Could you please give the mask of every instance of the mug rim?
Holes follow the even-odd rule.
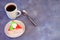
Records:
[[[7,3],[4,8],[5,8],[5,9],[7,12],[6,8],[10,5],[14,5],[16,7],[13,11],[17,9],[17,5],[14,3]],[[9,10],[8,12],[10,12]],[[11,10],[11,12],[12,12],[12,11]]]

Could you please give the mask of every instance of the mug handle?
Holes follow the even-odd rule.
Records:
[[[17,12],[17,17],[21,15],[21,11],[17,10],[18,14]]]

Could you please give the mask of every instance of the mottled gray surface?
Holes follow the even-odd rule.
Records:
[[[60,40],[60,0],[0,0],[0,40]],[[17,4],[19,10],[23,10],[23,9],[27,10],[29,15],[38,23],[38,26],[34,27],[31,23],[25,16],[21,15],[20,17],[16,18],[16,20],[21,20],[25,23],[26,27],[26,30],[24,34],[20,37],[14,39],[7,37],[4,33],[4,28],[7,22],[11,21],[10,20],[7,16],[4,10],[4,6],[8,3],[10,2],[13,2]]]

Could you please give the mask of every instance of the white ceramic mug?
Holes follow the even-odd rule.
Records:
[[[14,19],[19,16],[21,15],[21,11],[17,10],[17,5],[14,3],[9,3],[5,5],[5,10],[7,15],[10,19]]]

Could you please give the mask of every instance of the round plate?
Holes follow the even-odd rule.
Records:
[[[5,34],[9,37],[14,38],[21,36],[24,32],[25,30],[25,26],[23,22],[18,20],[12,20],[21,26],[23,28],[21,29],[9,31],[8,30],[11,24],[10,23],[11,21],[7,23],[4,29]]]

